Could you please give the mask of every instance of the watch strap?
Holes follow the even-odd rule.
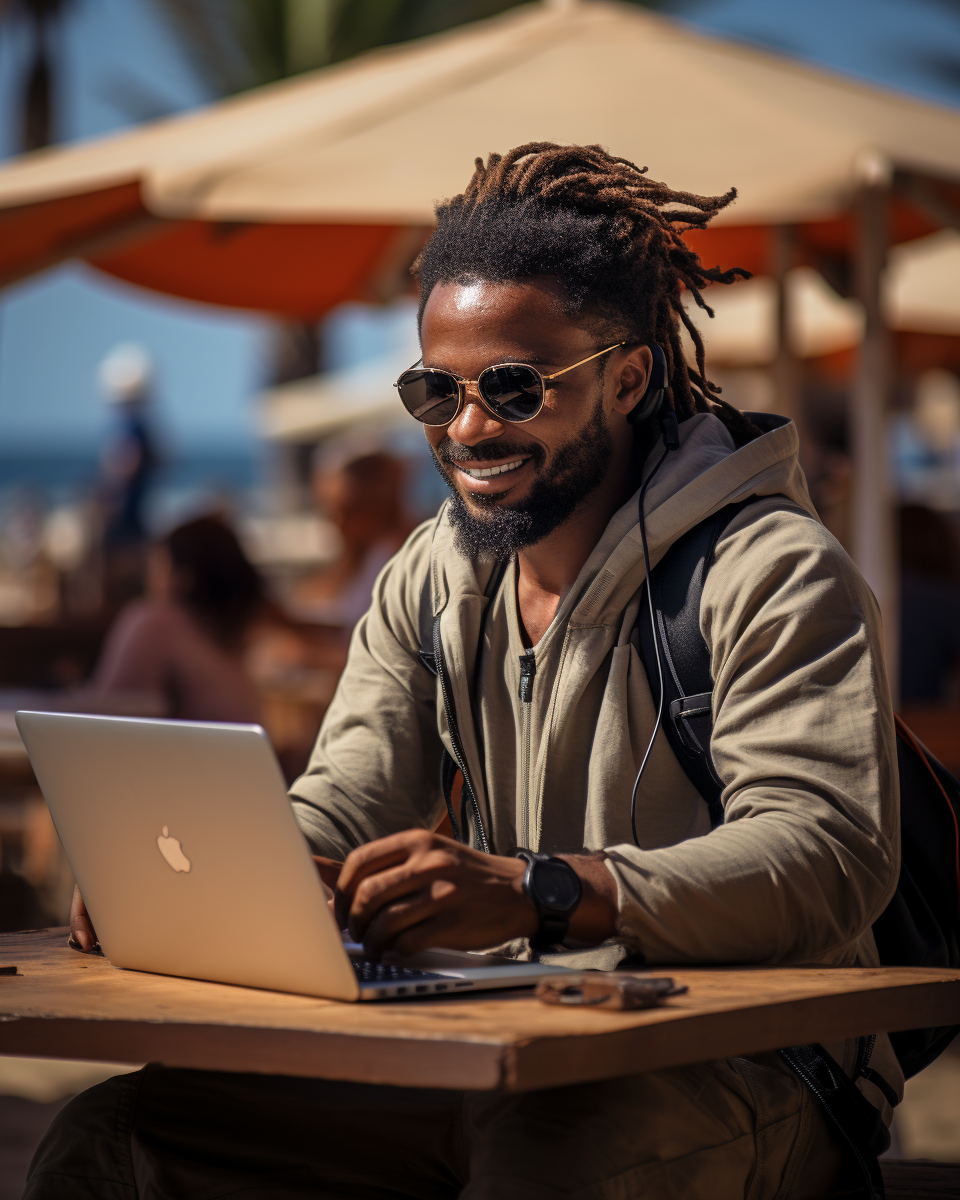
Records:
[[[524,859],[527,863],[522,885],[524,893],[536,909],[539,919],[539,926],[537,931],[529,940],[531,948],[536,951],[546,950],[563,942],[567,935],[571,916],[579,903],[579,897],[567,913],[545,909],[535,889],[531,884],[533,872],[538,863],[553,862],[561,865],[572,872],[572,867],[562,859],[551,855],[540,854],[526,849],[516,851],[516,857]]]
[[[558,918],[545,917],[541,916],[538,931],[529,941],[531,948],[536,951],[543,951],[559,945],[564,941],[568,933],[570,921],[568,917]]]

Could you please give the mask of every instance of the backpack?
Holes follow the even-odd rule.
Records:
[[[872,927],[881,965],[960,967],[960,783],[896,717],[897,751],[901,798],[901,867],[897,890]],[[707,805],[713,827],[723,822],[722,787],[710,754],[713,681],[710,672],[710,654],[699,627],[701,596],[718,538],[730,523],[752,500],[726,507],[697,525],[674,543],[649,575],[663,662],[664,699],[663,730],[678,762]],[[821,1046],[807,1046],[780,1050],[781,1056],[812,1091],[855,1156],[869,1194],[883,1195],[876,1157],[890,1142],[876,1111]],[[890,1040],[906,1079],[932,1062],[960,1031],[957,1025],[891,1033]],[[661,703],[653,631],[645,595],[637,617],[637,641],[655,704]],[[868,1065],[873,1039],[863,1039],[855,1076],[870,1079],[894,1106],[897,1098],[883,1078]]]

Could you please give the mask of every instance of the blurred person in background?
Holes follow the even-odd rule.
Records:
[[[284,609],[272,604],[259,624],[245,663],[259,687],[265,723],[287,779],[292,782],[305,768],[321,722],[346,662],[352,629],[370,606],[374,583],[381,570],[400,547],[413,526],[404,505],[405,465],[399,458],[384,451],[378,436],[363,431],[329,441],[314,453],[311,486],[318,509],[338,531],[340,546],[335,558],[301,578],[286,597]]]
[[[339,531],[343,545],[336,560],[301,580],[290,599],[290,615],[304,622],[338,626],[348,633],[369,607],[376,576],[402,544],[414,525],[406,513],[404,502],[405,471],[402,461],[377,447],[351,444],[323,448],[315,458],[312,489],[318,506]]]
[[[255,688],[244,667],[244,654],[250,631],[265,606],[261,578],[246,557],[234,533],[218,517],[202,517],[177,527],[148,553],[147,595],[125,606],[110,631],[93,682],[97,692],[147,693],[162,696],[167,717],[182,719],[245,722],[259,721],[259,705]]]
[[[159,459],[147,419],[149,392],[153,371],[151,360],[142,347],[134,343],[121,343],[104,358],[99,369],[100,384],[108,401],[115,406],[117,428],[104,453],[101,464],[106,521],[105,538],[108,544],[142,543],[146,537],[143,509],[149,486],[159,464]]]
[[[956,703],[960,662],[960,535],[949,517],[928,507],[914,504],[904,506],[900,513],[900,538],[902,571],[901,592],[901,655],[900,676],[901,700],[905,703]]]
[[[115,412],[115,429],[102,455],[100,488],[104,527],[103,537],[108,605],[114,608],[141,591],[147,533],[144,516],[145,502],[161,461],[147,417],[153,368],[148,354],[136,343],[120,343],[102,361],[98,373],[101,389]]]

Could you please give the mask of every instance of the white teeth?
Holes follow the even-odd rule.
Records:
[[[460,469],[472,477],[477,479],[495,476],[516,469],[522,465],[525,460],[519,459],[503,465],[486,468],[469,468],[465,466],[460,466]]]

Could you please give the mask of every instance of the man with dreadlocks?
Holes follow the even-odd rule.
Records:
[[[609,970],[622,963],[875,964],[871,924],[894,890],[898,873],[894,736],[874,599],[848,558],[816,519],[797,460],[797,431],[784,419],[737,413],[707,378],[702,342],[681,301],[746,273],[705,268],[682,239],[734,199],[676,192],[600,148],[534,143],[480,162],[465,192],[444,203],[418,262],[422,361],[397,381],[403,403],[420,421],[452,497],[382,571],[306,773],[290,790],[297,819],[336,891],[340,920],[372,955],[445,945]],[[818,1198],[839,1193],[845,1160],[814,1097],[773,1052],[524,1095],[458,1093],[153,1070],[96,1088],[64,1109],[34,1164],[27,1197],[107,1195],[81,1183],[98,1171],[116,1196],[213,1196],[582,1197]],[[718,824],[657,726],[657,706],[639,650],[645,542],[653,565],[690,529],[733,504],[703,586],[699,620],[714,679],[711,759],[723,786]],[[902,1079],[886,1037],[866,1047],[841,1043],[827,1048],[886,1120]],[[653,378],[665,366],[665,408],[648,410]],[[463,773],[462,804],[449,802],[455,764]],[[437,833],[446,794],[453,837]],[[685,362],[683,328],[695,347],[695,368]],[[74,929],[85,945],[91,934],[80,914]]]

